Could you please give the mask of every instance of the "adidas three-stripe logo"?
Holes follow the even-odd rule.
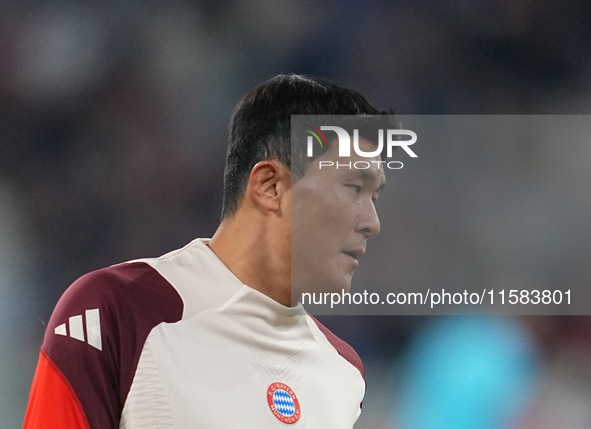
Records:
[[[67,336],[83,342],[87,342],[91,346],[102,351],[102,347],[99,309],[98,308],[86,310],[84,315],[77,315],[70,317],[67,323],[61,324],[55,328],[54,333],[58,335]]]

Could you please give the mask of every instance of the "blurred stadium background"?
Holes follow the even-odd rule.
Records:
[[[72,281],[89,270],[138,257],[156,256],[185,244],[194,237],[211,235],[218,223],[227,123],[234,105],[248,88],[279,72],[311,73],[343,82],[361,91],[375,104],[409,114],[589,114],[591,106],[591,3],[582,0],[468,1],[413,2],[408,0],[298,2],[255,0],[215,2],[197,1],[0,1],[0,343],[0,427],[20,427],[45,325],[59,296]],[[369,384],[359,429],[588,429],[591,425],[591,322],[589,317],[539,317],[507,318],[334,316],[322,320],[355,346],[366,362]],[[421,224],[454,224],[454,211],[429,212],[429,199],[441,199],[435,188],[417,182],[413,201],[400,200],[397,219],[401,253],[423,236],[413,231],[417,200],[422,201]],[[516,148],[517,161],[502,174],[510,178],[522,171],[539,170],[544,160],[531,155],[531,147]],[[583,262],[590,257],[591,237],[570,231],[580,244],[570,256]],[[564,168],[585,165],[591,155],[590,151],[565,152]],[[446,270],[446,259],[421,260],[421,270],[435,277]],[[590,282],[588,271],[571,272],[553,279],[562,286],[571,282]],[[450,238],[436,229],[430,239],[444,241]],[[567,199],[560,204],[578,204],[591,210],[591,204]]]

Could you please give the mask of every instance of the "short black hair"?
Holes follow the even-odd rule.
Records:
[[[389,112],[377,110],[357,91],[319,77],[294,74],[283,74],[273,77],[247,93],[236,107],[229,125],[229,138],[224,175],[224,186],[222,219],[234,215],[240,206],[252,168],[261,160],[276,159],[291,170],[293,180],[300,178],[305,170],[305,166],[300,166],[296,171],[292,170],[291,146],[291,115],[385,115]],[[310,162],[310,158],[302,157],[303,162]]]

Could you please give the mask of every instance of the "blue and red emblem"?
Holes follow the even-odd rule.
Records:
[[[296,423],[299,420],[301,413],[299,402],[295,393],[286,383],[276,382],[270,385],[267,392],[267,398],[269,406],[274,416],[283,423],[291,425]]]

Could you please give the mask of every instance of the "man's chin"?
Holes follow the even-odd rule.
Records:
[[[351,283],[347,283],[336,292],[341,293],[349,293],[351,290]]]

